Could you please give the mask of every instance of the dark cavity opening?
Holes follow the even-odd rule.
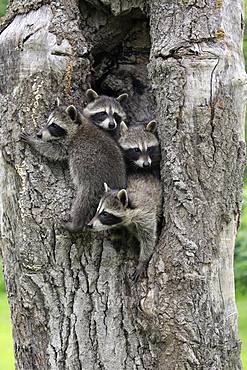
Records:
[[[149,21],[145,15],[140,10],[136,9],[124,14],[117,16],[111,14],[108,7],[104,6],[96,0],[80,1],[80,7],[82,18],[85,17],[88,26],[89,23],[92,31],[87,37],[88,41],[91,46],[90,54],[92,59],[92,65],[90,81],[91,87],[99,93],[117,97],[119,94],[127,92],[130,98],[123,105],[128,117],[128,124],[136,124],[145,123],[155,118],[155,104],[148,75],[147,66],[149,62],[149,58],[151,42],[150,43]]]

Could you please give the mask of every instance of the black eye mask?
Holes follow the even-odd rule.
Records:
[[[122,119],[122,117],[116,113],[115,112],[113,116],[115,120],[118,125],[121,123]]]
[[[138,148],[130,148],[132,149],[125,150],[124,153],[127,158],[131,160],[135,161],[139,159],[141,155],[142,154],[140,149]]]
[[[97,124],[98,122],[98,124],[104,121],[107,117],[108,116],[106,112],[100,112],[98,113],[97,113],[91,116],[92,121]]]
[[[159,162],[160,160],[160,150],[158,144],[157,146],[153,146],[148,148],[147,152],[150,157],[153,163],[153,161],[155,162]]]
[[[48,130],[51,135],[51,136],[56,137],[62,137],[66,136],[66,130],[54,123],[52,123],[52,124],[48,126]]]
[[[98,217],[101,223],[105,225],[114,225],[122,222],[122,218],[120,217],[118,217],[105,211],[101,213],[100,213]]]

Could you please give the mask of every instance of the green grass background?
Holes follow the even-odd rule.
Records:
[[[245,180],[244,199],[241,223],[236,245],[235,264],[236,287],[237,295],[237,302],[239,317],[239,334],[242,341],[242,351],[241,355],[243,364],[243,370],[247,370],[247,173]],[[0,370],[14,370],[14,363],[13,346],[10,315],[4,283],[1,262],[0,264]],[[7,4],[7,0],[0,0],[0,16],[4,15]],[[247,62],[247,37],[245,34],[244,45],[244,49],[246,64]],[[245,0],[245,14],[247,14],[247,0]]]
[[[241,358],[242,360],[243,370],[247,370],[247,295],[241,295],[237,294],[237,305],[238,309],[239,325],[239,335],[242,341],[242,345]]]
[[[10,316],[9,307],[5,290],[4,281],[2,271],[2,265],[0,262],[0,370],[15,370],[14,363],[14,358],[13,345],[11,329],[11,321]]]
[[[7,4],[7,0],[0,0],[0,16],[4,15],[6,8]],[[0,370],[2,370],[1,367]]]

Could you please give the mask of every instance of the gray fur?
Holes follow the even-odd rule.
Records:
[[[26,142],[42,155],[51,160],[56,161],[68,159],[71,178],[77,190],[76,197],[72,206],[71,217],[71,221],[63,225],[71,231],[78,231],[85,225],[95,212],[98,203],[104,191],[104,182],[106,182],[113,188],[120,188],[126,186],[126,174],[125,165],[122,153],[117,144],[112,138],[103,131],[94,126],[85,118],[84,118],[74,106],[57,106],[48,119],[47,125],[38,133],[39,139],[26,134],[21,134],[21,139]],[[55,137],[50,133],[51,127],[54,123],[66,132],[65,137]]]
[[[94,124],[100,127],[105,130],[109,131],[113,136],[118,136],[120,123],[126,119],[126,115],[121,105],[121,103],[129,96],[126,94],[121,94],[116,98],[103,95],[101,96],[97,94],[94,90],[88,89],[86,93],[88,104],[83,111],[83,115],[87,118]],[[102,116],[97,119],[97,114]]]
[[[145,270],[154,250],[157,237],[157,226],[161,212],[161,185],[159,180],[150,174],[140,176],[137,174],[129,175],[127,190],[123,189],[119,190],[112,190],[106,187],[104,196],[101,199],[96,213],[93,219],[90,221],[89,226],[95,231],[99,231],[117,228],[123,226],[127,228],[129,232],[139,240],[140,246],[140,251],[139,262],[134,275],[134,280],[137,280],[141,274],[145,272]],[[120,223],[113,225],[105,225],[100,220],[100,216],[102,212],[106,212],[122,220]]]
[[[129,174],[138,171],[136,170],[144,169],[154,173],[154,171],[159,172],[160,156],[160,151],[158,138],[155,134],[156,128],[156,121],[151,121],[144,125],[138,125],[136,126],[132,125],[128,127],[124,122],[121,122],[120,127],[120,136],[118,142],[124,153],[126,160],[127,167]],[[140,150],[135,152],[135,148],[136,149]]]

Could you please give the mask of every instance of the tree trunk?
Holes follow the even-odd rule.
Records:
[[[143,0],[83,0],[39,1],[12,0],[7,15],[2,22],[0,37],[0,114],[1,118],[0,197],[1,241],[5,276],[11,310],[17,369],[122,370],[144,369],[177,370],[199,369],[208,370],[240,370],[240,344],[237,334],[237,314],[234,295],[233,262],[234,244],[239,218],[244,157],[243,124],[246,79],[241,45],[243,31],[242,0],[218,0],[152,0],[149,5]],[[60,223],[68,215],[73,195],[67,164],[57,165],[42,158],[20,142],[18,137],[21,131],[36,132],[44,123],[58,94],[64,101],[83,105],[84,92],[90,85],[100,93],[117,94],[127,91],[131,95],[126,108],[130,121],[141,122],[157,117],[162,151],[161,175],[163,186],[163,226],[158,245],[148,268],[148,277],[135,284],[129,279],[139,257],[134,250],[114,250],[110,243],[88,233],[73,236],[61,228]]]

